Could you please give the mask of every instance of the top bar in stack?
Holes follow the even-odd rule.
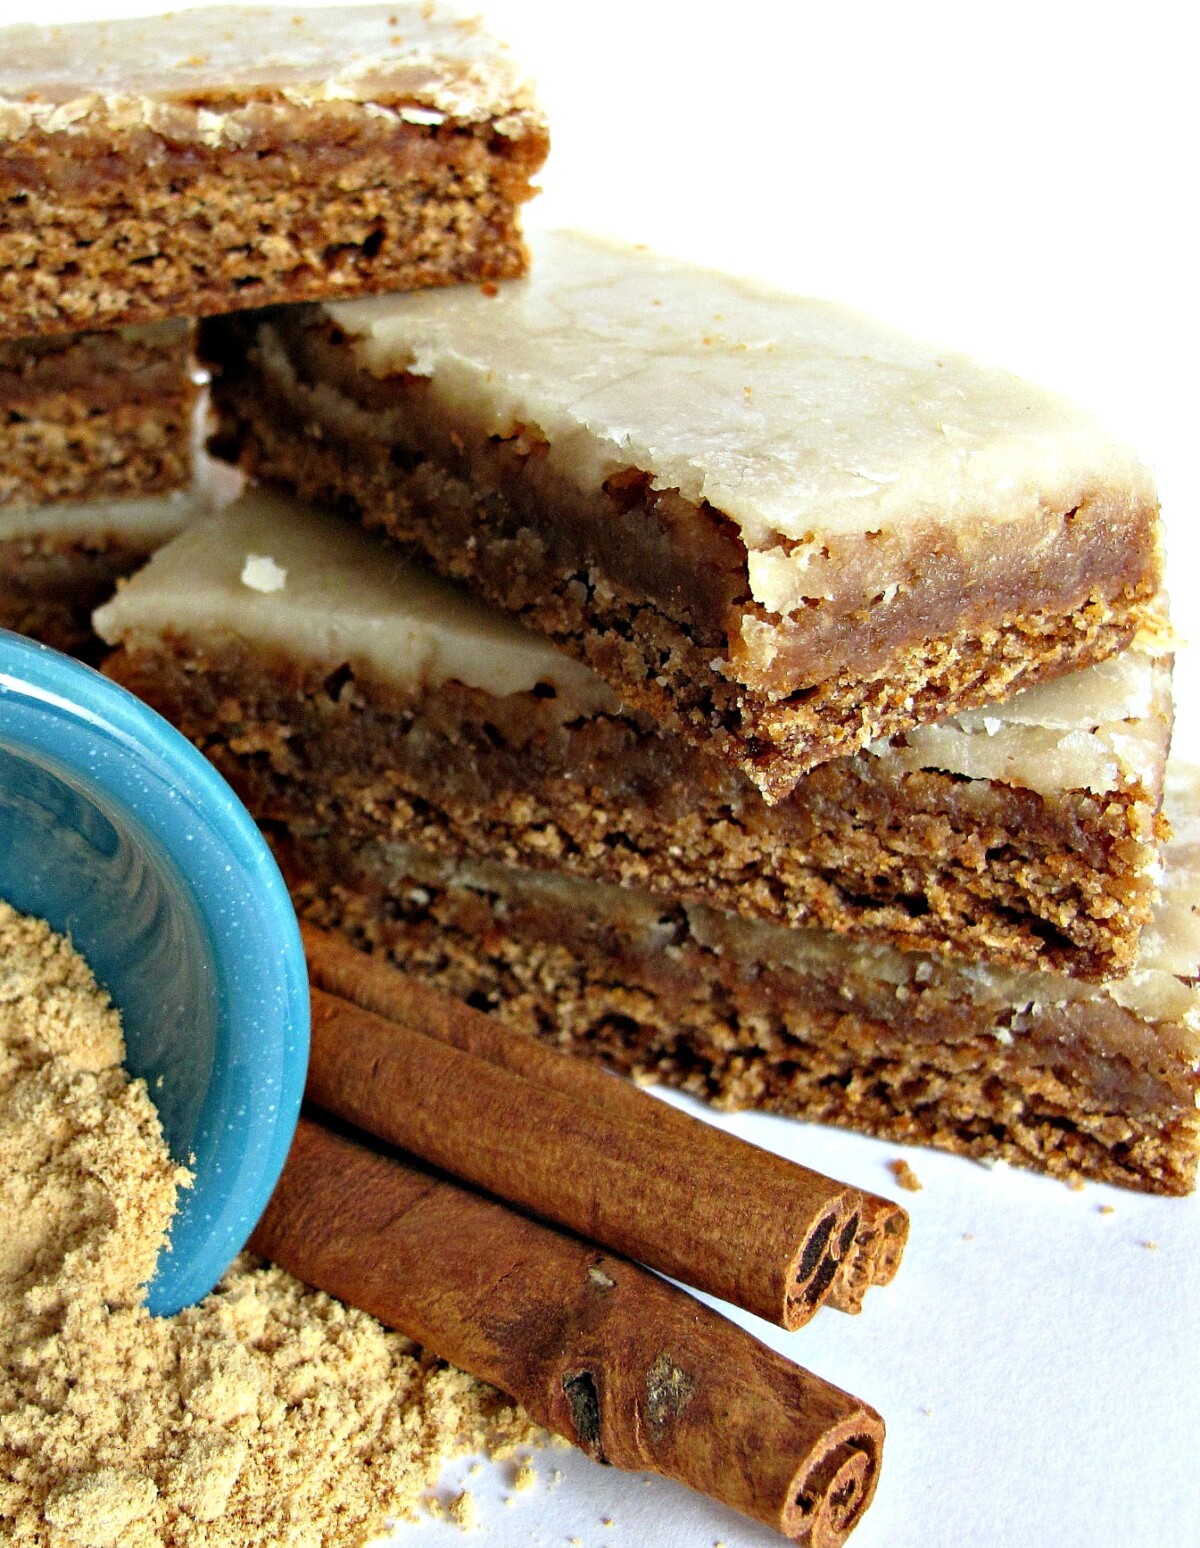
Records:
[[[479,26],[426,3],[304,10],[231,7],[191,10],[147,20],[8,28],[0,36],[0,337],[79,331],[281,301],[333,297],[519,274],[527,261],[516,218],[549,143],[530,89],[505,53]]]
[[[638,250],[560,232],[536,243],[532,276],[517,283],[277,312],[210,325],[205,346],[220,374],[215,390],[223,424],[216,448],[259,476],[358,513],[590,663],[635,710],[739,765],[774,802],[814,765],[1115,653],[1133,638],[1159,585],[1161,563],[1155,495],[1148,474],[1080,410],[1007,374],[931,349],[832,304],[792,297]]]

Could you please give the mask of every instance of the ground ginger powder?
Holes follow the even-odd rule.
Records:
[[[0,1542],[29,1548],[351,1548],[381,1531],[389,1518],[411,1516],[448,1456],[476,1448],[500,1453],[535,1437],[526,1417],[483,1385],[424,1355],[413,1344],[272,1266],[241,1258],[206,1301],[172,1319],[152,1319],[141,1301],[186,1175],[171,1163],[147,1088],[124,1073],[120,1020],[79,955],[48,927],[0,902]]]

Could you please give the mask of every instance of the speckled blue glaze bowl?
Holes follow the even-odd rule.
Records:
[[[294,912],[274,860],[248,815],[221,776],[160,716],[95,671],[30,640],[0,630],[0,897],[71,937],[122,1014],[131,1073],[146,1079],[173,1155],[194,1170],[148,1294],[154,1312],[169,1315],[207,1294],[251,1232],[282,1169],[298,1115],[308,1053],[309,1009],[305,960]]]

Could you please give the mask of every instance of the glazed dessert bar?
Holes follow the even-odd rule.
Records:
[[[201,347],[214,364],[221,429],[215,447],[256,476],[336,505],[404,542],[594,667],[630,708],[740,767],[772,802],[783,798],[805,771],[827,760],[1116,653],[1134,638],[1160,585],[1160,547],[1155,496],[1147,473],[1077,408],[1006,374],[931,349],[831,304],[791,297],[635,249],[561,232],[538,240],[528,280],[221,320],[208,326]]]
[[[186,486],[191,478],[197,384],[192,353],[193,324],[175,321],[144,327],[133,326],[115,331],[0,341],[0,507],[154,495]]]
[[[746,776],[621,708],[612,690],[586,667],[455,585],[421,571],[385,542],[324,511],[258,489],[165,548],[96,618],[99,630],[118,650],[107,669],[183,729],[225,773],[258,817],[363,838],[402,841],[457,860],[475,856],[622,884],[783,924],[810,924],[898,945],[1095,978],[1128,968],[1153,900],[1160,798],[1170,732],[1169,661],[1151,635],[1118,657],[827,764],[802,777],[788,799],[769,807]]]
[[[0,509],[0,627],[26,634],[56,648],[94,661],[100,652],[100,642],[91,630],[91,612],[112,595],[120,579],[143,567],[150,555],[201,513],[211,510],[211,493],[199,482],[188,489],[141,499],[95,501]]]
[[[87,330],[264,303],[341,296],[521,273],[526,263],[516,215],[548,150],[545,126],[528,86],[502,48],[477,26],[431,4],[401,4],[306,10],[236,7],[185,10],[153,19],[57,26],[15,26],[0,32],[0,337]]]
[[[457,862],[385,841],[355,842],[342,832],[280,833],[278,850],[301,912],[393,957],[409,971],[555,1044],[734,1108],[757,1107],[1072,1178],[1093,1178],[1152,1192],[1184,1193],[1194,1186],[1200,1130],[1200,781],[1195,770],[1169,776],[1168,805],[1172,825],[1163,894],[1130,977],[1101,986],[1047,973],[1017,973],[848,941],[827,932],[784,929],[610,885],[475,861]]]

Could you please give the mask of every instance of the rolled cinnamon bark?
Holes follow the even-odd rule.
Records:
[[[886,1199],[862,1193],[731,1136],[643,1093],[631,1082],[540,1044],[311,925],[302,927],[314,987],[387,1019],[392,1035],[314,997],[314,1030],[309,1092],[312,1101],[476,1184],[790,1329],[803,1325],[824,1302],[857,1313],[868,1286],[893,1278],[907,1238],[907,1213]],[[520,1087],[472,1064],[458,1066],[411,1041],[413,1033],[452,1047],[526,1083]],[[556,1137],[571,1147],[572,1166],[551,1148]]]
[[[861,1311],[866,1292],[873,1286],[889,1284],[897,1273],[908,1237],[909,1217],[902,1207],[881,1196],[862,1194],[862,1211],[858,1232],[842,1262],[826,1303],[844,1312],[855,1314]]]
[[[697,1123],[694,1132],[666,1131],[659,1134],[541,1084],[315,987],[312,991],[312,1038],[307,1089],[309,1101],[463,1179],[523,1208],[785,1327],[798,1328],[817,1311],[856,1235],[862,1209],[858,1192],[750,1146],[728,1146],[718,1131]]]
[[[635,1264],[519,1214],[397,1156],[381,1154],[310,1119],[302,1118],[280,1183],[250,1245],[306,1281],[358,1307],[519,1400],[537,1421],[574,1442],[600,1462],[670,1476],[780,1531],[805,1548],[838,1548],[871,1502],[885,1429],[873,1409],[780,1356],[710,1309]]]

